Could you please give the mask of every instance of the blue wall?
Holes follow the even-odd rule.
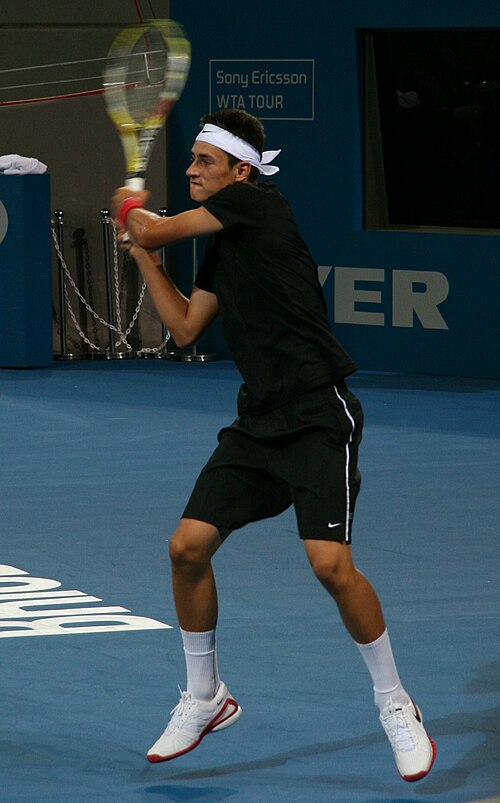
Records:
[[[347,2],[257,0],[238,4],[222,0],[213,0],[201,13],[199,0],[171,0],[171,16],[184,24],[193,46],[193,63],[189,82],[172,120],[170,158],[171,212],[190,205],[184,173],[200,116],[222,102],[229,93],[264,120],[268,148],[282,148],[277,184],[292,204],[300,227],[318,265],[333,267],[324,286],[334,331],[363,369],[493,377],[500,377],[498,300],[500,287],[498,234],[432,233],[368,231],[362,229],[361,70],[358,33],[363,29],[500,27],[500,5],[483,0],[472,3],[374,0]],[[260,89],[224,82],[248,68],[270,73],[274,68],[305,75],[312,90],[311,62],[314,62],[314,113],[310,113],[312,99],[303,84],[279,89],[262,84],[262,98],[282,96],[282,108],[255,109]],[[191,249],[172,249],[173,272],[181,285],[188,286],[192,276]],[[225,352],[218,327],[209,334],[209,347]]]

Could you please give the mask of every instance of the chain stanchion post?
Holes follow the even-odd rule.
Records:
[[[142,356],[146,358],[167,359],[172,359],[176,357],[176,352],[169,349],[170,339],[169,339],[164,347],[155,352],[145,353]],[[163,268],[166,275],[168,272],[168,268],[167,247],[163,246],[160,250],[160,255]],[[162,342],[164,342],[167,337],[168,333],[167,327],[162,322],[161,331]],[[158,214],[162,217],[168,217],[168,211],[166,207],[162,207],[158,209]]]
[[[59,303],[60,325],[60,354],[55,355],[55,359],[65,360],[79,359],[80,355],[69,353],[67,347],[66,308],[66,286],[63,265],[60,256],[57,257],[59,272]],[[54,212],[56,238],[62,258],[64,254],[64,211],[59,209]]]
[[[198,353],[196,343],[189,352],[179,353],[175,355],[174,359],[185,362],[204,362],[219,360],[219,355],[215,353]],[[196,237],[193,241],[192,254],[193,276],[193,285],[196,278],[198,271],[197,242]]]
[[[60,358],[64,359],[66,356],[66,328],[65,305],[65,282],[62,264],[58,256],[59,278],[59,302],[60,318]],[[64,214],[62,210],[57,210],[54,212],[56,236],[61,253],[64,254],[64,235],[63,230],[64,220],[63,222]]]
[[[114,283],[114,266],[112,266],[110,256],[111,246],[110,229],[113,225],[108,208],[100,210],[103,238],[103,252],[105,269],[107,314],[109,324],[114,328],[109,328],[109,345],[105,352],[100,352],[99,356],[108,359],[120,359],[129,358],[135,356],[135,352],[131,349],[126,351],[121,352],[116,350],[115,339],[117,328],[121,331],[119,308],[120,299],[117,295],[117,288]],[[115,311],[114,302],[115,294],[117,307]]]
[[[110,258],[110,248],[109,227],[110,213],[108,209],[100,209],[103,238],[104,259],[106,286],[107,317],[110,324],[115,326],[115,319],[113,303],[113,279]],[[109,344],[106,352],[103,356],[113,359],[115,354],[114,330],[109,329]]]

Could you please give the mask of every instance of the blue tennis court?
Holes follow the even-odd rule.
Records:
[[[174,762],[148,765],[144,754],[164,728],[184,682],[184,660],[169,585],[167,542],[200,467],[212,450],[218,429],[234,418],[239,375],[231,362],[196,364],[138,360],[119,362],[58,362],[50,369],[0,372],[1,489],[0,624],[3,688],[0,733],[1,803],[110,801],[232,801],[236,803],[397,802],[468,803],[489,798],[500,792],[499,752],[498,549],[499,500],[498,381],[359,372],[349,383],[364,405],[366,420],[361,459],[363,482],[353,533],[355,561],[373,582],[382,600],[402,681],[422,708],[426,725],[439,750],[433,772],[419,784],[406,784],[398,777],[388,743],[379,725],[368,674],[338,618],[334,605],[311,573],[295,530],[294,511],[234,533],[214,559],[220,606],[218,637],[221,675],[245,712],[234,728],[207,737],[197,749]]]

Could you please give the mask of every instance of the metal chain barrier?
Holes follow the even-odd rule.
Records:
[[[60,284],[60,290],[64,296],[65,304],[77,332],[86,345],[96,353],[108,357],[132,356],[135,351],[127,339],[138,319],[144,299],[147,285],[143,280],[137,304],[128,327],[123,331],[122,326],[118,250],[118,243],[116,233],[116,226],[112,218],[105,213],[101,213],[103,218],[103,223],[107,226],[111,225],[113,236],[112,241],[113,263],[112,277],[113,283],[115,324],[107,321],[96,312],[82,294],[76,284],[69,270],[63,255],[60,228],[62,213],[58,210],[57,215],[59,227],[59,236],[53,219],[51,223],[52,236],[62,276]],[[82,330],[78,321],[69,297],[66,279],[77,297],[93,318],[109,330],[110,334],[110,346],[104,349],[92,342]],[[143,347],[135,352],[135,356],[139,357],[144,355],[162,355],[170,338],[169,330],[164,330],[164,338],[158,347]],[[115,352],[121,345],[125,346],[126,351]],[[112,312],[112,298],[107,308]],[[119,337],[113,342],[112,333]],[[66,351],[63,343],[62,351],[63,357]],[[63,309],[60,316],[63,320]],[[60,328],[65,331],[63,324]],[[107,290],[111,294],[111,287]]]

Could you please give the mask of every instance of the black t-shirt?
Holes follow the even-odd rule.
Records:
[[[321,385],[339,380],[355,371],[356,365],[334,337],[327,321],[326,306],[316,266],[298,230],[288,203],[270,181],[257,185],[236,183],[226,187],[201,204],[221,222],[224,228],[209,240],[204,260],[195,282],[197,287],[216,294],[225,339],[244,380],[239,396],[239,414],[254,414],[275,408]]]

